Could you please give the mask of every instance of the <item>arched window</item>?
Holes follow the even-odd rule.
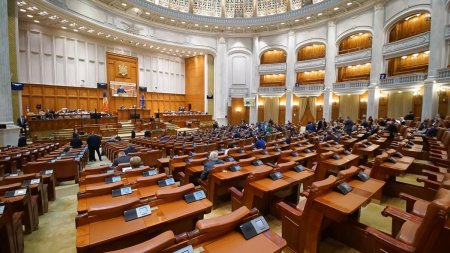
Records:
[[[286,63],[286,53],[284,50],[278,49],[270,49],[272,50],[265,51],[261,56],[260,63],[263,64]]]
[[[343,39],[342,40],[339,45],[339,54],[344,54],[362,50],[369,48],[371,48],[372,44],[372,34],[368,32],[359,32],[351,35]]]
[[[297,61],[303,61],[308,60],[317,59],[325,57],[326,53],[326,48],[324,44],[320,43],[312,43],[314,44],[309,44],[302,47],[298,50],[297,57]]]
[[[412,14],[401,20],[394,25],[391,30],[389,36],[389,42],[393,42],[410,37],[423,33],[430,31],[431,25],[431,17],[429,13],[424,12],[422,13],[418,13]]]

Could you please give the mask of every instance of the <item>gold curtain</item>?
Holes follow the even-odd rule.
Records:
[[[299,101],[299,121],[301,121],[304,116],[305,110],[306,112],[307,103],[308,101],[306,97],[301,97]]]
[[[309,105],[311,113],[314,119],[314,121],[317,121],[316,114],[316,98],[314,97],[309,97],[308,100]]]
[[[390,93],[388,96],[388,111],[387,116],[390,118],[398,119],[399,117],[403,117],[412,110],[412,102],[413,96],[412,92],[403,92],[401,93]]]
[[[358,120],[359,116],[359,95],[342,95],[340,96],[339,105],[339,116],[343,118],[344,119],[348,116],[354,121]]]
[[[274,123],[278,123],[279,113],[279,98],[275,98],[271,97],[269,98],[265,98],[264,113],[264,119],[265,121],[269,121],[271,118]]]

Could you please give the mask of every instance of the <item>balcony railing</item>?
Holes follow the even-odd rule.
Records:
[[[438,77],[436,77],[440,80],[449,80],[450,78],[450,68],[443,68],[445,69],[440,69],[436,72],[438,72]]]
[[[230,88],[229,91],[230,96],[233,97],[246,97],[248,94],[248,88]]]
[[[259,73],[262,74],[270,74],[285,73],[287,68],[286,63],[276,63],[274,64],[263,64],[259,65]]]
[[[283,86],[274,86],[272,87],[261,87],[258,89],[258,93],[263,94],[283,94],[286,90],[287,89]]]
[[[421,50],[426,50],[429,48],[430,36],[430,32],[427,32],[420,34],[384,45],[383,50],[383,56],[390,58],[402,56],[411,53],[417,52]]]
[[[299,72],[302,71],[307,71],[320,69],[324,69],[325,67],[326,62],[325,58],[320,58],[316,59],[302,61],[299,61],[295,63],[295,71]]]
[[[295,92],[310,91],[308,92],[315,91],[323,91],[324,89],[324,85],[322,84],[310,84],[306,85],[301,85],[293,88],[293,91]]]
[[[350,53],[339,55],[336,56],[335,61],[337,66],[340,66],[352,64],[360,64],[366,62],[370,62],[372,54],[371,48],[367,49],[366,49]]]
[[[368,87],[369,83],[369,81],[367,80],[363,80],[359,81],[354,81],[342,82],[334,83],[333,86],[333,90],[353,90],[364,89]]]
[[[390,88],[395,87],[408,86],[420,84],[427,78],[427,74],[425,73],[414,73],[410,74],[396,76],[392,76],[380,81],[380,86],[383,88]]]

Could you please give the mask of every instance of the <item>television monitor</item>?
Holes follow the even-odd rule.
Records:
[[[23,90],[23,84],[21,83],[11,82],[11,89],[14,90]]]
[[[111,81],[110,83],[110,87],[111,95],[114,97],[136,97],[137,95],[137,88],[136,83],[131,83],[121,82]]]
[[[101,113],[90,113],[90,118],[93,119],[101,119]]]
[[[256,105],[256,99],[253,97],[246,97],[248,98],[244,98],[244,106],[251,107]]]

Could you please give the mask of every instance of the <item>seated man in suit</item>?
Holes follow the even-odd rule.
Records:
[[[263,138],[263,136],[262,138],[261,136],[257,138],[259,139],[255,142],[254,147],[258,149],[264,149],[266,148],[266,144]]]
[[[125,154],[133,153],[137,152],[137,149],[133,146],[130,144],[128,144],[128,147],[124,150]]]
[[[78,134],[74,133],[73,132],[73,136],[71,141],[70,144],[71,147],[77,149],[77,148],[81,148],[83,144],[81,139],[80,138]]]
[[[18,147],[23,147],[27,146],[27,141],[25,136],[23,135],[21,135],[18,140]]]
[[[212,151],[209,156],[209,157],[208,161],[204,164],[204,169],[200,176],[200,177],[202,180],[206,180],[208,178],[210,170],[212,169],[214,165],[218,164],[222,164],[224,163],[222,160],[218,159],[218,152],[216,151]]]
[[[122,85],[121,84],[117,90],[117,94],[126,93],[127,93],[125,89],[124,89]]]
[[[126,155],[125,152],[122,151],[118,153],[118,156],[114,161],[112,165],[114,167],[119,165],[117,164],[124,163],[129,163],[131,159],[131,156]]]
[[[309,131],[310,132],[317,132],[315,125],[311,122],[308,122],[305,128],[305,130]]]
[[[25,134],[26,137],[27,133],[27,118],[26,120],[25,116],[21,115],[17,120],[17,126],[21,127],[21,133]]]

